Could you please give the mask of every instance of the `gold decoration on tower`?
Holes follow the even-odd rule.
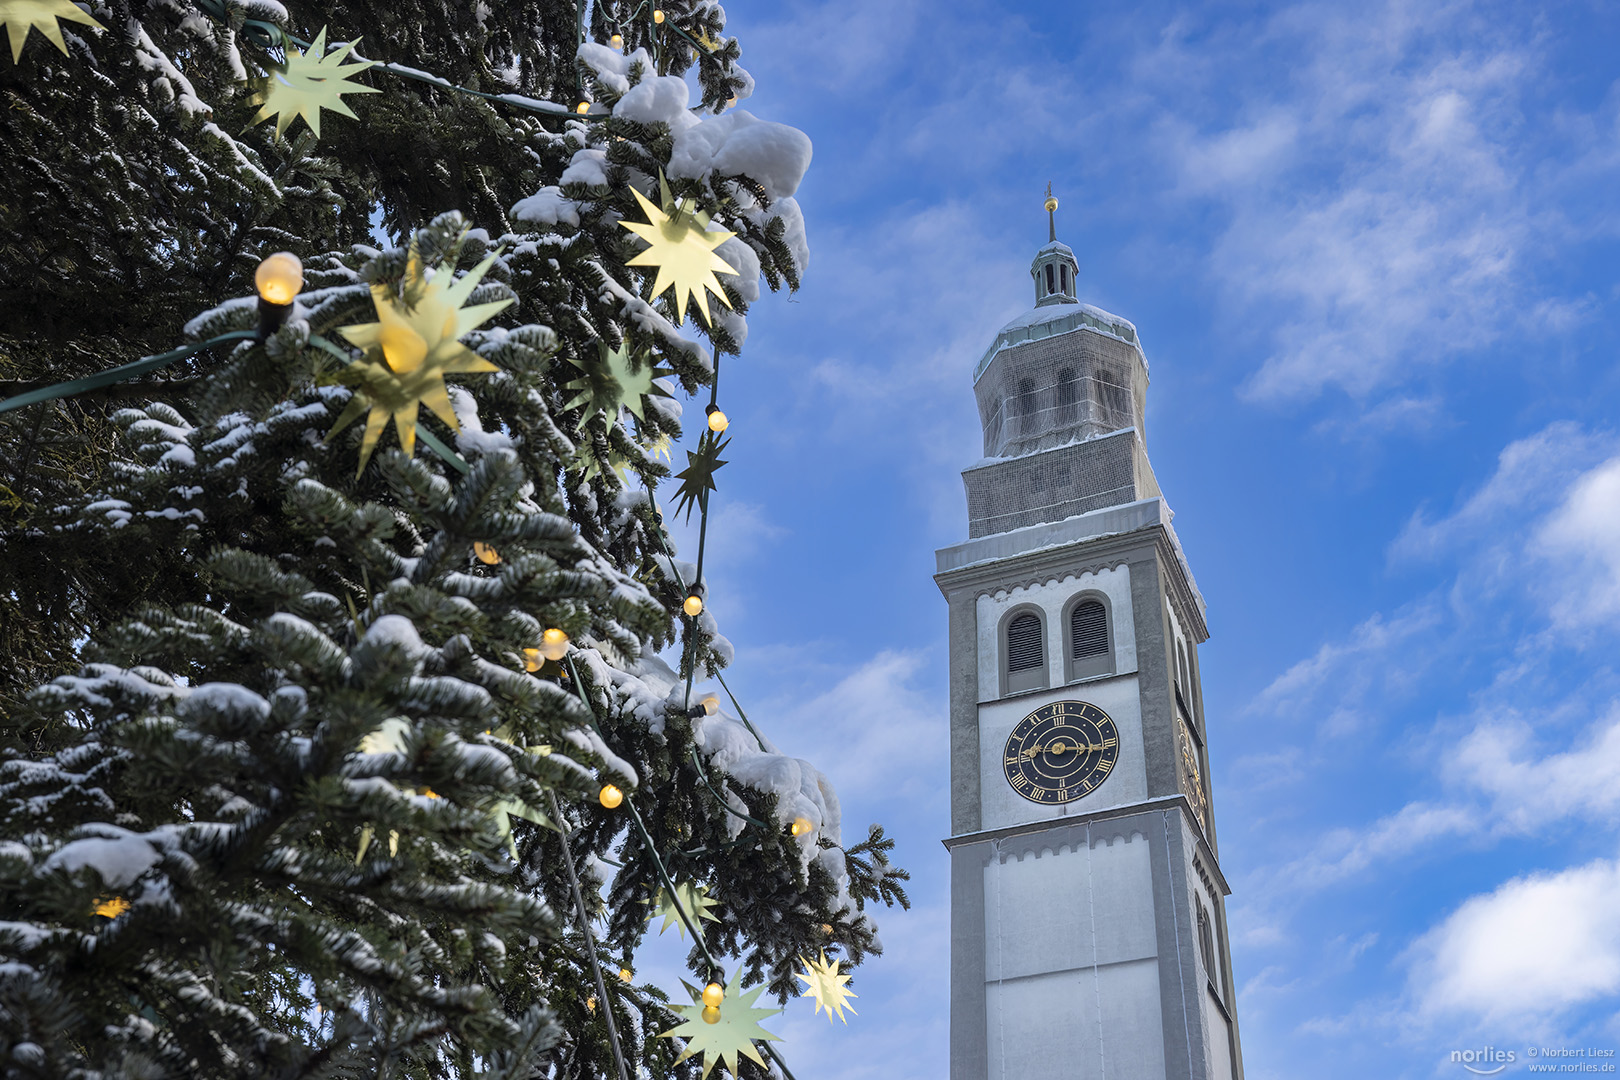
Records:
[[[444,382],[444,374],[497,371],[497,367],[474,353],[458,339],[512,304],[512,299],[462,307],[496,258],[492,254],[458,280],[447,263],[428,280],[414,245],[409,256],[402,297],[386,284],[373,284],[371,290],[379,321],[342,327],[337,331],[366,354],[342,374],[343,381],[358,385],[355,395],[327,435],[328,440],[369,409],[358,473],[363,471],[390,416],[394,420],[402,448],[407,455],[414,453],[416,421],[423,403],[453,431],[460,431]]]
[[[726,308],[731,306],[715,275],[719,271],[737,276],[738,271],[713,251],[736,234],[729,231],[708,229],[708,215],[687,210],[681,201],[672,200],[666,182],[660,179],[664,206],[662,210],[632,187],[632,193],[648,218],[648,223],[621,221],[621,225],[646,241],[649,247],[629,260],[625,265],[658,267],[658,271],[652,292],[655,298],[673,287],[676,324],[682,323],[689,299],[695,298],[705,322],[713,325],[707,297],[711,291]]]
[[[807,973],[795,973],[795,977],[808,984],[800,995],[815,998],[817,1016],[825,1009],[830,1023],[836,1010],[839,1019],[847,1024],[844,1014],[845,1008],[852,1014],[858,1014],[848,1000],[858,996],[845,986],[852,976],[840,973],[840,961],[828,961],[823,950],[818,963],[799,958],[804,965]]]
[[[314,135],[320,138],[320,110],[325,109],[350,118],[358,118],[342,99],[342,95],[380,93],[377,89],[349,82],[352,77],[376,65],[376,61],[358,61],[345,65],[344,61],[358,44],[359,39],[346,43],[327,55],[325,39],[327,28],[323,27],[314,40],[308,53],[301,52],[289,44],[286,49],[286,63],[282,69],[273,69],[267,77],[255,81],[256,96],[248,102],[262,106],[249,125],[255,125],[273,116],[277,118],[276,135],[279,139],[293,120],[301,116]]]
[[[104,26],[68,0],[0,0],[0,25],[4,25],[8,35],[14,65],[20,62],[20,56],[31,29],[36,29],[65,56],[68,52],[59,22],[64,20],[104,30]]]

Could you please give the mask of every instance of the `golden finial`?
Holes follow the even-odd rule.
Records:
[[[1049,241],[1055,242],[1055,211],[1058,207],[1059,203],[1058,199],[1053,195],[1051,182],[1049,182],[1046,189],[1046,197],[1044,205],[1049,215]]]

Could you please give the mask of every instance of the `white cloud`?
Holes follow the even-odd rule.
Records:
[[[1300,718],[1327,735],[1342,735],[1364,727],[1366,699],[1376,691],[1397,691],[1413,683],[1433,658],[1432,649],[1422,647],[1442,622],[1443,611],[1430,599],[1409,606],[1388,619],[1377,613],[1356,626],[1346,641],[1324,643],[1314,655],[1291,666],[1256,696],[1250,707],[1254,710]]]
[[[945,769],[947,743],[942,730],[943,703],[913,684],[925,663],[919,653],[884,650],[812,697],[776,701],[769,728],[783,749],[811,760],[831,779],[845,805],[855,800],[866,804],[939,796],[926,786]],[[857,839],[852,830],[847,840]]]
[[[1620,810],[1620,703],[1612,705],[1606,718],[1591,726],[1578,746],[1538,758],[1533,751],[1533,727],[1519,719],[1482,722],[1460,742],[1447,769],[1455,784],[1491,799],[1490,819],[1496,829],[1528,834],[1547,824],[1570,818],[1582,818],[1613,825]]]
[[[1620,862],[1601,859],[1584,866],[1559,872],[1513,878],[1489,894],[1472,897],[1420,940],[1414,951],[1413,989],[1420,1005],[1427,1013],[1469,1013],[1486,1020],[1523,1027],[1543,1016],[1620,991],[1620,907],[1613,900],[1620,891]]]
[[[1561,624],[1576,625],[1607,622],[1620,615],[1620,455],[1583,474],[1570,488],[1561,506],[1541,525],[1530,548],[1560,568],[1560,581],[1550,600],[1552,617]]]
[[[1581,471],[1613,447],[1613,438],[1588,432],[1571,421],[1558,421],[1535,433],[1509,443],[1498,455],[1497,466],[1491,477],[1452,514],[1430,522],[1422,509],[1415,512],[1389,550],[1395,561],[1437,556],[1463,546],[1493,545],[1505,539],[1525,537],[1525,517],[1554,504]]]

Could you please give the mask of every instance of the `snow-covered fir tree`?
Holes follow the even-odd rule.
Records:
[[[661,1034],[679,1021],[663,988],[637,981],[634,961],[666,883],[705,890],[691,977],[716,978],[709,958],[785,1000],[802,956],[858,962],[879,947],[869,908],[906,900],[879,828],[846,847],[835,792],[813,765],[785,755],[731,707],[696,701],[691,690],[733,656],[711,612],[683,613],[697,567],[671,548],[659,509],[675,500],[667,447],[683,435],[681,398],[713,394],[721,356],[740,354],[759,285],[796,288],[808,254],[795,192],[810,158],[809,140],[738,105],[754,87],[714,0],[601,2],[285,4],[267,0],[117,0],[88,10],[101,29],[63,20],[64,56],[36,29],[17,63],[0,56],[0,397],[92,373],[188,342],[239,335],[151,375],[0,415],[0,1070],[6,1077],[617,1077],[610,1018],[631,1075],[697,1076],[704,1063]],[[287,59],[279,33],[310,43],[322,29],[379,66],[320,125],[261,123],[255,83]],[[735,236],[716,247],[725,298],[679,310],[624,223],[648,220],[636,196]],[[444,324],[411,331],[421,349],[471,350],[420,416],[445,453],[399,443],[411,420],[365,373],[408,368],[388,318],[427,311]],[[262,340],[254,270],[281,249],[302,257],[304,292]],[[608,978],[603,1001],[575,905],[574,868]],[[688,502],[707,513],[706,488],[687,479]],[[412,72],[499,98],[455,93]]]

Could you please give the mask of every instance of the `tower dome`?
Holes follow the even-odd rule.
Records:
[[[1077,263],[1072,249],[1055,238],[1055,200],[1048,192],[1049,240],[1035,255],[1031,269],[1036,291],[1034,306],[1002,327],[976,366],[973,385],[982,423],[984,461],[964,474],[969,496],[971,536],[982,535],[1158,494],[1146,456],[1144,428],[1149,369],[1134,326],[1125,319],[1078,300],[1076,290]],[[1093,473],[1110,476],[1110,483],[1099,487],[1078,480]]]

